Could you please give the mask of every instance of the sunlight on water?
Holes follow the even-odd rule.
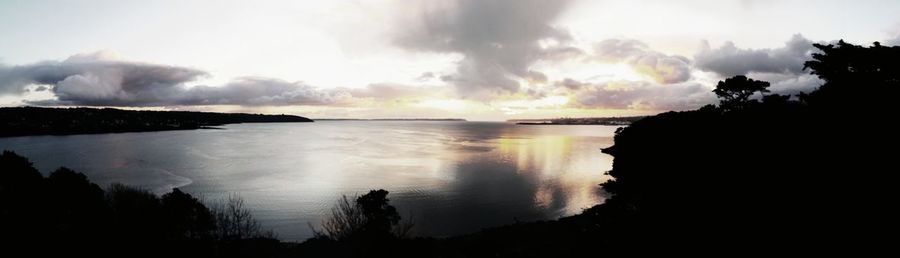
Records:
[[[0,138],[0,149],[13,150],[30,158],[43,173],[64,165],[86,174],[94,181],[103,186],[116,182],[139,186],[161,194],[177,186],[211,202],[233,193],[242,196],[265,226],[273,228],[283,240],[303,240],[311,235],[307,223],[318,224],[341,195],[362,194],[369,190],[382,188],[391,192],[389,197],[404,217],[413,217],[416,222],[415,234],[441,236],[474,232],[481,228],[529,220],[552,219],[577,213],[603,201],[598,185],[609,178],[603,174],[611,169],[612,157],[601,153],[601,148],[612,146],[613,126],[521,126],[505,123],[459,122],[390,122],[330,121],[298,124],[241,124],[225,126],[226,130],[201,130],[91,135]]]

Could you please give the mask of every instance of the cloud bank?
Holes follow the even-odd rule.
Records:
[[[753,72],[776,73],[785,73],[798,75],[803,73],[803,63],[810,59],[810,55],[814,52],[813,42],[796,33],[782,48],[766,49],[740,49],[731,42],[727,42],[720,47],[713,49],[706,42],[695,56],[695,66],[701,70],[714,72],[722,76],[728,77],[736,75],[744,75]]]
[[[572,89],[572,100],[569,105],[576,108],[601,109],[667,110],[686,110],[695,108],[715,102],[715,98],[708,86],[694,82],[679,83],[663,85],[652,82],[640,81],[612,81],[591,83],[567,79],[557,84]],[[573,85],[576,87],[570,87],[566,85]]]
[[[181,105],[242,105],[249,106],[272,105],[323,105],[335,103],[348,96],[344,92],[324,91],[300,82],[291,82],[269,78],[239,78],[220,86],[190,86],[186,84],[209,75],[204,71],[183,67],[152,64],[118,60],[111,54],[104,52],[75,55],[63,61],[47,61],[34,64],[7,67],[0,65],[0,94],[23,94],[29,85],[43,85],[36,90],[50,90],[58,99],[28,102],[32,104],[43,105],[114,106],[158,106]]]
[[[793,37],[780,49],[742,49],[729,42],[718,48],[704,47],[693,59],[662,53],[637,40],[623,39],[609,39],[594,43],[591,52],[557,42],[550,45],[547,40],[568,40],[566,34],[548,24],[552,15],[533,21],[545,26],[543,32],[516,32],[516,25],[502,23],[491,28],[471,29],[455,19],[469,18],[468,12],[500,12],[489,8],[504,1],[471,2],[461,1],[451,7],[445,7],[426,34],[412,33],[407,46],[432,51],[459,52],[465,54],[454,74],[423,73],[417,80],[442,79],[450,84],[425,86],[386,82],[370,84],[363,88],[320,88],[302,82],[260,77],[241,77],[220,85],[197,85],[197,81],[208,76],[207,72],[193,68],[127,61],[107,52],[74,55],[62,61],[47,61],[24,65],[0,66],[0,95],[21,95],[30,91],[50,93],[53,99],[29,100],[25,104],[55,106],[61,105],[154,107],[163,106],[219,106],[267,107],[316,106],[366,108],[395,107],[459,110],[468,102],[460,102],[459,96],[481,103],[469,104],[504,110],[510,102],[522,106],[536,105],[542,101],[567,108],[583,109],[656,110],[685,110],[716,102],[711,91],[715,81],[739,74],[771,82],[772,93],[789,94],[812,90],[822,84],[819,79],[802,71],[802,65],[812,51],[812,42],[799,35]],[[626,64],[613,70],[602,72],[634,73],[634,76],[612,77],[591,75],[590,71],[571,78],[565,71],[549,76],[531,69],[532,63],[542,61],[584,65]],[[542,10],[518,7],[520,13]],[[522,82],[530,87],[519,87]]]

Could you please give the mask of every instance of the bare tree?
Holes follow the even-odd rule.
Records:
[[[270,238],[274,237],[274,233],[270,231],[264,233],[260,224],[253,216],[249,209],[244,206],[244,200],[235,194],[228,197],[225,201],[215,204],[212,210],[215,216],[216,224],[216,235],[221,239],[242,239],[262,237],[266,237]]]
[[[361,210],[357,205],[355,201],[351,201],[345,194],[337,201],[337,205],[332,208],[332,215],[321,224],[322,231],[314,230],[315,235],[318,237],[325,237],[337,240],[345,240],[361,231],[365,223],[365,218]]]
[[[368,194],[356,197],[352,199],[344,195],[337,201],[337,205],[333,207],[331,216],[321,223],[321,231],[310,225],[317,237],[341,241],[353,238],[390,237],[402,238],[408,236],[413,224],[411,220],[402,221],[394,206],[389,205],[389,201],[386,197],[388,192],[384,190],[372,190]]]

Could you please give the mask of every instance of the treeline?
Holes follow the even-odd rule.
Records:
[[[142,189],[116,184],[105,190],[87,179],[85,175],[62,167],[44,177],[27,159],[5,150],[0,156],[0,224],[4,257],[51,257],[55,256],[104,257],[251,257],[274,252],[282,246],[270,231],[264,231],[240,198],[236,196],[207,205],[195,197],[176,188],[161,197]]]
[[[9,136],[40,135],[56,135],[128,132],[197,129],[235,123],[282,122],[313,122],[308,118],[290,115],[271,115],[232,113],[195,112],[179,111],[145,111],[125,110],[109,108],[50,108],[28,107],[8,107],[0,109],[0,137]]]

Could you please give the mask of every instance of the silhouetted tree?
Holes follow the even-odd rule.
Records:
[[[339,241],[350,240],[368,239],[401,238],[407,235],[412,226],[411,222],[401,223],[401,217],[395,208],[389,204],[388,191],[381,189],[371,191],[364,195],[356,197],[354,202],[346,196],[342,196],[332,210],[332,216],[322,223],[322,232],[316,232],[317,236]]]
[[[718,82],[713,92],[719,97],[722,108],[726,110],[732,110],[743,109],[751,102],[749,98],[758,92],[761,93],[769,92],[768,88],[770,84],[767,82],[750,79],[745,76],[740,75]]]
[[[150,243],[162,240],[165,234],[165,226],[162,222],[162,209],[160,199],[154,194],[146,190],[127,186],[120,184],[112,184],[107,191],[107,199],[114,215],[114,220],[116,231],[116,236],[121,239],[128,239],[134,243],[143,242]]]
[[[341,241],[349,239],[357,234],[365,224],[365,217],[362,213],[362,210],[358,208],[357,204],[345,195],[344,194],[337,202],[336,206],[332,207],[332,215],[322,223],[321,227],[323,231],[315,233],[319,237]]]
[[[17,241],[32,241],[39,238],[52,227],[44,223],[48,218],[46,199],[45,183],[43,177],[27,158],[18,155],[10,151],[4,151],[0,156],[0,225],[3,242],[10,243]]]
[[[363,229],[365,234],[376,236],[386,234],[390,234],[393,226],[398,224],[401,218],[395,207],[391,206],[387,197],[388,191],[382,189],[380,190],[373,190],[366,194],[357,198],[357,203],[365,219]]]
[[[106,233],[107,225],[111,212],[106,202],[104,191],[97,185],[89,181],[85,175],[64,167],[55,170],[47,179],[49,198],[49,204],[54,213],[57,237],[70,238],[82,238],[95,239],[102,236],[93,234],[99,232]]]
[[[264,232],[259,223],[253,216],[251,211],[245,207],[244,200],[236,195],[230,195],[225,201],[214,205],[212,211],[215,217],[216,229],[216,234],[219,239],[228,240],[238,240],[251,238],[268,237],[274,237],[274,232]]]
[[[900,47],[896,46],[888,47],[876,42],[870,47],[866,47],[850,44],[842,40],[834,44],[813,44],[820,52],[811,54],[813,59],[804,63],[804,69],[809,69],[811,73],[826,81],[819,89],[803,97],[804,101],[817,104],[821,108],[833,109],[830,112],[843,112],[848,106],[876,108],[883,110],[896,106],[894,101],[900,89],[900,63],[896,62],[900,55]]]
[[[171,192],[163,195],[161,199],[162,209],[166,225],[169,230],[167,237],[174,239],[207,239],[211,237],[215,229],[215,218],[210,210],[198,200],[189,194],[183,192],[176,187]]]

